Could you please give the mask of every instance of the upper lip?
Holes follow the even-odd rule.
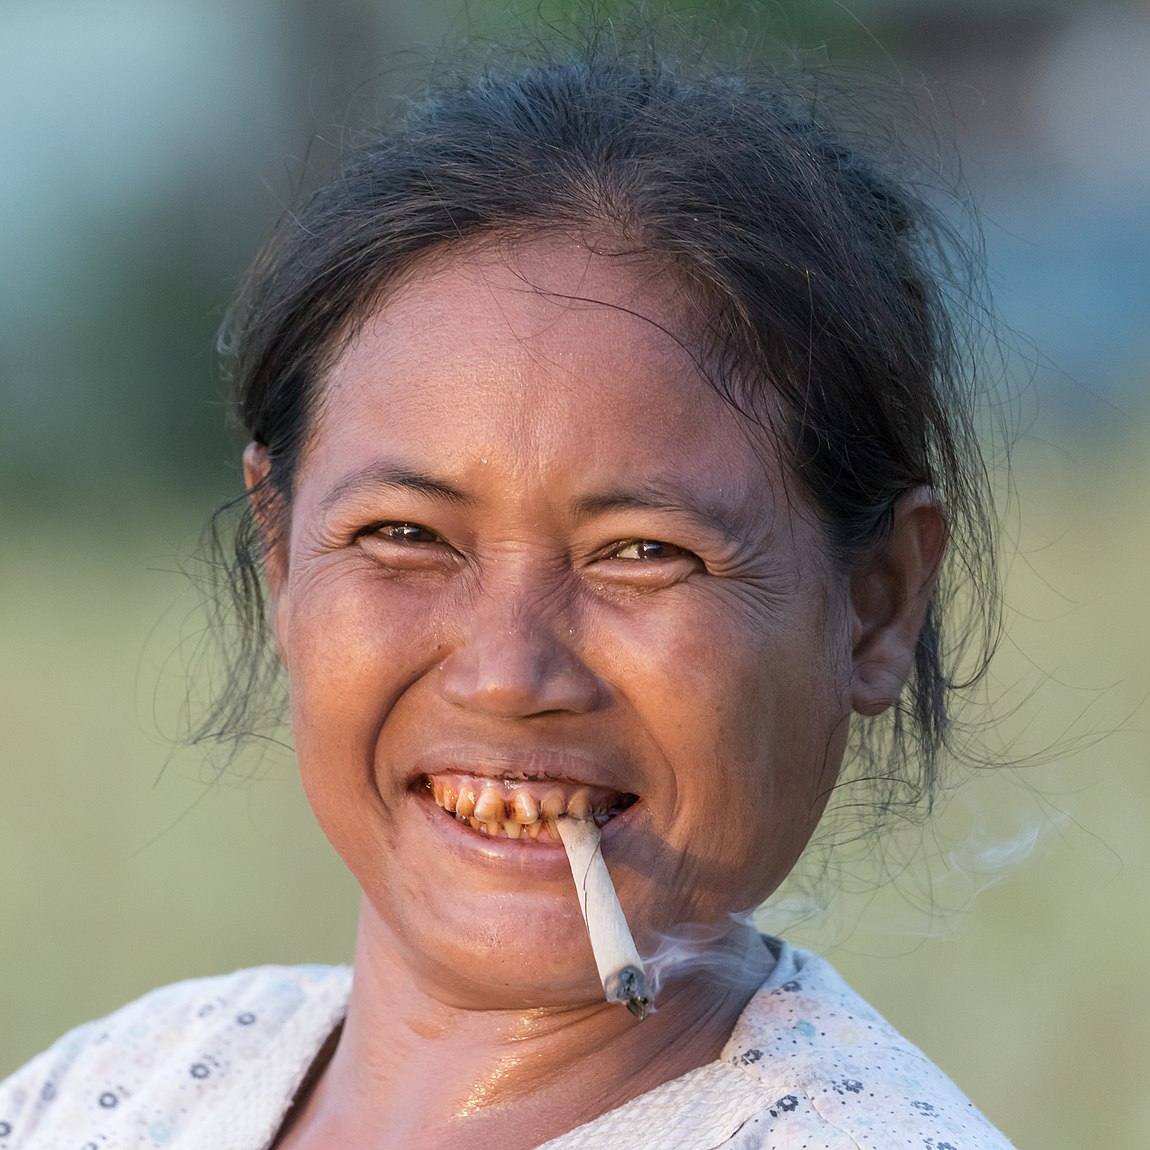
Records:
[[[413,786],[431,775],[456,773],[495,780],[539,780],[571,785],[587,785],[628,794],[634,789],[623,776],[628,773],[612,762],[605,763],[602,757],[577,750],[548,747],[520,747],[466,744],[458,744],[426,750],[414,764],[409,781]]]

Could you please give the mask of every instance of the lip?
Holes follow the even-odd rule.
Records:
[[[499,781],[540,780],[576,786],[582,785],[627,793],[638,793],[632,781],[624,776],[635,773],[605,762],[601,759],[578,751],[549,748],[525,748],[460,745],[436,749],[425,753],[416,761],[407,779],[408,789],[416,789],[424,778],[439,774],[461,773]]]

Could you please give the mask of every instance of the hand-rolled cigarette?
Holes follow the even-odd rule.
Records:
[[[592,820],[564,817],[557,819],[557,827],[568,856],[597,967],[607,1001],[623,1003],[636,1018],[642,1019],[652,1007],[652,992],[642,963],[602,855],[599,828]]]

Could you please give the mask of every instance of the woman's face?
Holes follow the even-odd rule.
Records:
[[[850,702],[850,650],[845,595],[826,558],[824,542],[768,441],[711,391],[675,338],[683,312],[664,276],[559,239],[425,264],[372,316],[329,373],[297,475],[287,540],[270,564],[276,632],[290,676],[292,720],[304,784],[319,821],[365,892],[365,925],[443,995],[462,1004],[525,1005],[589,1002],[601,996],[565,853],[541,821],[547,811],[583,806],[615,813],[603,830],[603,851],[641,950],[680,923],[717,923],[764,900],[788,872],[814,828],[842,758]]]

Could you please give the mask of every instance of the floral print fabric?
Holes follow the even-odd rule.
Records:
[[[0,1085],[0,1150],[268,1150],[301,1081],[326,1038],[343,1018],[350,989],[351,971],[342,967],[263,967],[161,988],[100,1021],[79,1027]],[[945,1076],[846,985],[824,960],[771,938],[777,965],[742,1015],[719,1059],[638,1097],[615,1111],[546,1143],[546,1150],[611,1147],[615,1150],[867,1150],[1010,1150],[1010,1145]]]

